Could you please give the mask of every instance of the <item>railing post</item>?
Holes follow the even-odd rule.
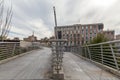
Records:
[[[85,57],[87,58],[86,52],[87,54],[86,50],[86,46],[84,47],[85,49],[84,48],[85,52]]]
[[[90,59],[91,61],[91,55],[88,45],[87,48]]]
[[[109,44],[109,45],[111,49],[111,50],[114,60],[117,70],[119,70],[118,64],[116,59],[115,55],[112,45],[113,44]]]
[[[80,48],[81,49],[80,52],[81,56],[85,55],[84,54],[84,50],[83,52],[84,48],[82,45]]]
[[[13,56],[15,51],[16,45],[16,43],[15,42],[13,49],[12,54]]]
[[[101,49],[101,54],[102,64],[104,64],[103,61],[103,45],[100,45]]]

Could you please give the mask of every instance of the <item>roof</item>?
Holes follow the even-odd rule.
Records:
[[[79,24],[67,25],[61,26],[57,26],[57,28],[62,27],[68,27],[79,26],[83,26],[96,25],[103,25],[103,23],[94,23],[92,24]],[[55,26],[55,28],[56,28],[56,27]]]

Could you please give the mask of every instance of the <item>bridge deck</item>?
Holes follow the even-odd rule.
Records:
[[[93,64],[86,61],[82,59],[79,59],[81,58],[72,54],[73,53],[66,52],[64,56],[64,61],[63,66],[65,75],[65,79],[68,80],[120,80],[120,79],[119,79],[113,75],[103,70],[102,70],[98,67],[94,65]]]
[[[43,48],[45,49],[33,51],[28,54],[13,60],[7,63],[3,64],[0,65],[0,80],[35,80],[42,79],[46,78],[47,72],[49,70],[50,66],[50,58],[51,54],[50,49],[46,48]]]
[[[30,52],[29,53],[29,54],[23,56],[8,62],[4,64],[1,64],[0,67],[0,80],[35,80],[39,79],[38,80],[47,78],[46,74],[47,75],[48,75],[47,73],[50,67],[50,62],[51,50],[49,48],[45,48],[42,50],[38,50]],[[100,80],[101,77],[101,80],[120,80],[118,79],[114,76],[111,74],[101,70],[100,68],[88,62],[83,60],[76,56],[71,53],[67,53],[67,51],[64,55],[64,61],[63,66],[65,74],[65,79],[68,80]],[[102,71],[102,75],[101,73]]]

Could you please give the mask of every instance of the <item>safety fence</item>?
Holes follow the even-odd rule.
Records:
[[[38,47],[33,46],[35,47],[21,48],[20,46],[20,42],[0,42],[0,60],[2,60],[12,57],[16,55],[18,55],[31,50],[38,49]]]
[[[108,66],[117,70],[119,70],[120,68],[120,40],[116,40],[114,41],[105,42],[101,43],[88,45],[82,46],[83,47],[77,46],[72,46],[70,50],[69,48],[70,51],[78,54],[88,59],[102,64]]]

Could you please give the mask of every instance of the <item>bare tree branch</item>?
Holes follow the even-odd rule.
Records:
[[[7,37],[10,31],[11,27],[12,26],[10,26],[13,14],[12,9],[12,1],[10,7],[7,9],[6,16],[2,14],[4,13],[4,0],[0,0],[0,17],[1,25],[0,23],[1,33],[0,31],[1,35],[0,33],[1,37],[0,35],[1,40],[3,40],[3,37]],[[3,20],[3,15],[4,17],[4,18]]]

